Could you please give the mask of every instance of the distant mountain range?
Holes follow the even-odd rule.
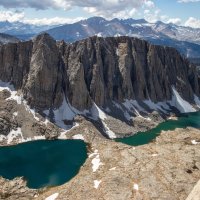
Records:
[[[13,43],[14,43],[21,41],[17,38],[13,36],[6,34],[0,33],[0,44]]]
[[[83,20],[73,24],[69,24],[57,27],[46,31],[48,33],[57,40],[63,40],[71,42],[83,39],[92,36],[96,35],[102,37],[118,36],[122,36],[122,35],[141,38],[147,40],[152,43],[162,45],[170,46],[174,47],[180,51],[180,52],[188,57],[200,57],[200,29],[195,29],[188,27],[178,26],[174,24],[166,24],[160,21],[154,23],[150,23],[143,19],[136,20],[134,19],[114,19],[110,21],[100,17],[95,17]]]
[[[167,24],[160,21],[154,23],[150,23],[143,19],[137,19],[139,20],[131,19],[119,19],[107,20],[101,17],[93,17],[86,20],[82,20],[73,24],[69,24],[54,26],[38,26],[34,25],[26,24],[19,22],[11,23],[7,21],[3,22],[0,22],[0,32],[14,35],[15,36],[22,40],[27,40],[31,38],[41,32],[48,32],[51,36],[57,40],[64,40],[67,42],[72,42],[80,40],[96,35],[100,37],[127,36],[133,37],[137,37],[148,41],[154,44],[169,46],[176,48],[180,52],[186,56],[192,58],[200,58],[200,29],[196,29],[188,27],[180,26],[173,24]]]
[[[8,21],[4,21],[0,22],[0,33],[3,33],[16,36],[17,37],[22,40],[27,40],[36,35],[39,33],[44,31],[56,27],[54,26],[47,26],[49,25],[39,26],[35,25],[27,24],[20,22],[14,22],[12,23]]]
[[[119,36],[124,35],[129,36],[133,36],[141,38],[143,37],[156,39],[160,38],[164,38],[166,37],[180,41],[192,42],[200,45],[200,29],[195,29],[188,27],[178,26],[174,24],[166,24],[160,21],[154,23],[150,23],[143,19],[136,20],[134,19],[129,19],[121,20],[116,18],[109,21],[103,18],[99,17],[95,17],[83,20],[73,24],[69,24],[61,26],[46,31],[55,37],[60,40],[64,39],[70,41],[74,41],[86,38],[90,36],[96,35],[105,37],[112,36]]]

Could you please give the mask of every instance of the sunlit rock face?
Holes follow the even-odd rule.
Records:
[[[104,38],[92,37],[81,41],[70,44],[63,42],[57,42],[47,34],[41,34],[32,41],[21,43],[4,45],[0,47],[0,79],[6,82],[10,82],[14,85],[16,89],[21,89],[24,97],[32,107],[42,110],[60,107],[63,102],[64,98],[74,107],[81,111],[86,110],[92,107],[93,102],[100,107],[104,107],[113,101],[121,103],[128,99],[140,101],[149,100],[155,103],[168,101],[172,100],[174,94],[172,90],[173,86],[184,100],[194,103],[194,95],[199,96],[199,78],[195,68],[173,48],[151,45],[145,41],[130,37]]]

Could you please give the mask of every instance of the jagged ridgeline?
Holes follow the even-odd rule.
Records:
[[[71,44],[63,42],[57,42],[47,34],[41,34],[32,41],[9,44],[0,46],[0,79],[5,82],[9,82],[13,84],[16,89],[21,91],[23,96],[27,101],[30,106],[35,108],[41,112],[50,108],[55,109],[60,107],[65,99],[73,107],[80,111],[88,110],[95,104],[100,107],[105,108],[114,103],[122,103],[128,100],[135,100],[144,104],[145,99],[152,103],[169,102],[176,96],[176,102],[180,98],[195,105],[195,99],[200,96],[200,79],[194,65],[192,65],[173,48],[152,45],[143,40],[127,37],[113,37],[105,38],[93,37],[80,41]],[[165,107],[161,107],[161,111],[165,109]],[[171,105],[176,107],[175,104]]]

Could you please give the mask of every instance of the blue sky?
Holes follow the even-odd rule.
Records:
[[[181,25],[190,26],[196,28],[200,28],[200,0],[82,0],[78,0],[74,1],[70,0],[0,0],[0,21],[8,20],[12,22],[15,21],[22,21],[22,22],[40,25],[44,25],[45,24],[50,25],[68,23],[72,23],[82,19],[94,16],[101,16],[109,19],[117,17],[120,18],[144,18],[148,21],[153,22],[160,20],[168,23],[172,22]]]

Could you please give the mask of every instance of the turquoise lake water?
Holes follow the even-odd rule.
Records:
[[[182,116],[177,119],[179,120],[169,120],[164,122],[160,124],[155,128],[145,132],[140,132],[135,135],[125,138],[116,139],[117,142],[119,142],[127,144],[133,146],[137,146],[147,144],[157,137],[161,132],[163,130],[165,131],[170,130],[174,130],[177,128],[184,128],[189,127],[200,128],[200,112],[193,112],[195,113],[182,114]]]
[[[42,140],[40,141],[34,141],[21,144],[14,146],[0,147],[0,175],[10,180],[14,178],[23,176],[27,181],[28,187],[38,189],[47,186],[55,186],[60,185],[65,183],[75,176],[78,172],[80,168],[84,163],[87,157],[87,149],[86,145],[84,141],[78,140],[60,140],[50,141]],[[170,120],[160,124],[155,128],[149,131],[145,132],[141,132],[133,136],[126,138],[116,139],[117,142],[121,142],[129,145],[136,146],[146,144],[150,142],[158,136],[162,130],[173,130],[177,128],[185,128],[189,126],[191,127],[200,128],[200,112],[196,112],[182,115],[177,121]]]
[[[60,140],[50,141],[42,140],[40,141],[34,141],[21,144],[15,146],[1,147],[0,150],[0,176],[3,176],[4,178],[11,179],[22,176],[27,180],[28,187],[38,189],[47,186],[55,186],[60,185],[65,183],[75,176],[78,172],[80,168],[84,163],[87,157],[87,150],[86,145],[84,141],[78,140]]]

